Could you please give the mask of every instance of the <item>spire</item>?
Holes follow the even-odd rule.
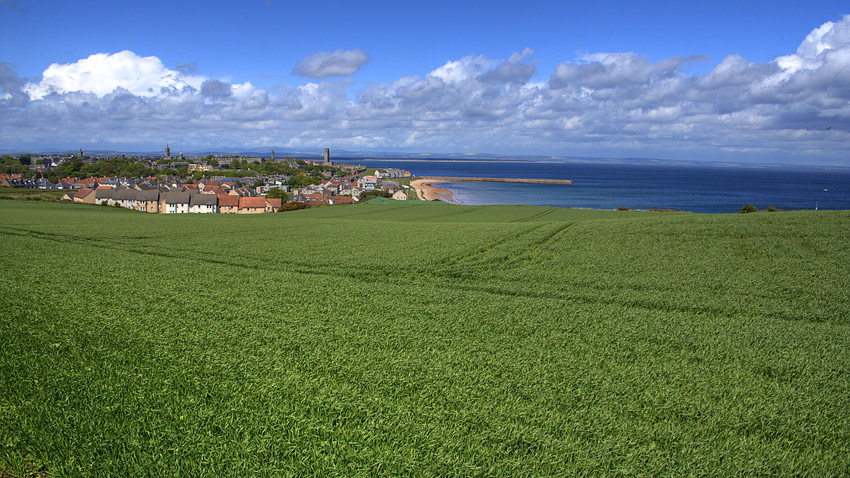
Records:
[[[170,158],[171,154],[170,153],[170,148],[168,144],[167,144],[165,148],[165,156],[166,158]]]
[[[271,160],[274,161],[275,159],[275,154],[273,149],[272,148],[271,155]]]
[[[82,159],[83,156],[83,152],[80,146],[79,152],[78,154],[81,159]]]

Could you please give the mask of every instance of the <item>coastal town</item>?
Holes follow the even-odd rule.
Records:
[[[172,156],[168,145],[163,156],[110,158],[85,155],[81,149],[75,154],[5,158],[0,175],[0,187],[66,191],[59,200],[77,203],[120,207],[142,212],[164,214],[197,213],[248,214],[268,213],[308,206],[323,206],[352,204],[377,197],[399,200],[413,199],[417,197],[410,184],[411,172],[395,168],[369,169],[362,165],[331,162],[328,148],[321,159],[276,158],[273,150],[270,157],[236,155],[196,157]],[[137,176],[119,174],[98,176],[90,173],[103,173],[111,168],[122,172],[139,171]],[[79,174],[58,177],[63,172]]]

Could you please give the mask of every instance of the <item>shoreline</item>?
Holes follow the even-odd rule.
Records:
[[[432,176],[412,180],[410,184],[415,191],[419,200],[432,201],[438,200],[452,204],[462,204],[454,199],[452,192],[450,190],[433,186],[436,184],[450,182],[493,182],[516,183],[545,184],[568,185],[572,185],[572,180],[564,179],[509,178],[466,177]]]
[[[453,199],[453,193],[449,190],[432,186],[433,183],[447,182],[439,179],[427,178],[412,180],[410,184],[413,189],[414,189],[419,200],[430,201],[442,201],[452,204],[456,204]]]

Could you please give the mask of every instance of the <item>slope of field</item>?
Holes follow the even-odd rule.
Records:
[[[710,215],[585,211],[515,206],[471,207],[410,202],[323,208],[261,216],[148,215],[114,208],[0,200],[0,469],[16,477],[38,469],[52,476],[270,476],[460,475],[565,476],[578,474],[663,476],[702,475],[848,475],[850,464],[850,213],[843,211]]]

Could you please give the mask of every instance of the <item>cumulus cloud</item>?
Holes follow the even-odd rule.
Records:
[[[162,88],[181,88],[185,86],[199,87],[204,78],[184,75],[176,71],[165,68],[158,57],[141,57],[130,51],[125,50],[114,54],[98,53],[72,64],[52,64],[44,71],[42,80],[37,84],[28,84],[25,89],[32,99],[39,99],[53,93],[61,94],[76,91],[90,92],[102,97],[119,87],[123,88],[135,95],[147,97],[157,96]]]
[[[349,50],[338,49],[332,52],[319,52],[304,58],[298,62],[292,71],[293,74],[316,79],[320,79],[337,76],[345,76],[352,75],[365,65],[370,59],[368,55],[359,49]]]
[[[346,145],[352,147],[396,148],[423,151],[486,151],[513,153],[656,155],[730,154],[797,155],[844,163],[850,144],[850,15],[812,30],[795,51],[769,62],[752,62],[737,54],[722,59],[706,74],[689,74],[688,64],[706,59],[698,56],[669,58],[655,61],[633,52],[585,54],[557,65],[540,80],[535,80],[538,66],[530,49],[510,54],[506,60],[470,55],[443,63],[426,74],[359,86],[351,79],[309,82],[298,86],[281,85],[271,92],[248,83],[236,84],[164,68],[158,59],[127,52],[94,55],[69,65],[51,65],[37,84],[16,76],[13,65],[0,64],[0,138],[56,139],[74,144],[84,139],[126,143],[161,142],[161,137],[179,135],[186,144],[202,147],[254,144],[261,141],[293,146]],[[334,69],[320,62],[310,67],[313,75],[323,75]]]

